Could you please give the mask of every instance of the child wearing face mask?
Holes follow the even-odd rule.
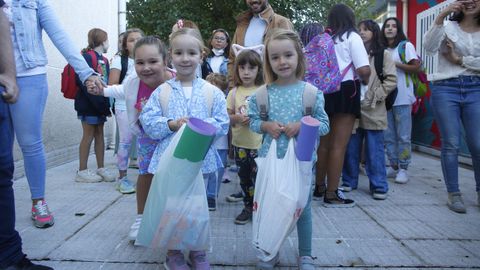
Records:
[[[208,74],[213,73],[218,73],[227,76],[227,71],[228,57],[230,49],[230,39],[229,35],[227,31],[223,29],[217,29],[212,32],[212,35],[208,43],[210,52],[206,57],[202,65],[202,77],[205,78]]]
[[[75,108],[79,120],[81,121],[83,134],[79,147],[79,169],[75,180],[78,182],[99,182],[103,180],[110,182],[115,180],[115,175],[104,167],[104,124],[107,120],[107,117],[111,116],[109,99],[89,94],[86,88],[82,83],[77,82],[80,87],[75,98]],[[89,30],[88,37],[88,47],[81,52],[89,66],[99,73],[103,81],[107,84],[109,73],[109,64],[103,56],[107,51],[109,46],[107,33],[101,29],[96,28]],[[95,155],[98,169],[94,171],[87,168],[88,158],[92,142],[94,142]]]

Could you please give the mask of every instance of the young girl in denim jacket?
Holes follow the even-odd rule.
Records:
[[[201,61],[204,44],[200,33],[197,29],[183,28],[171,34],[170,41],[172,62],[176,69],[176,78],[166,82],[172,90],[168,98],[167,108],[162,108],[162,103],[160,99],[160,88],[154,92],[141,113],[140,120],[145,132],[153,139],[160,141],[156,149],[148,170],[151,174],[155,172],[161,156],[178,130],[191,117],[198,118],[215,126],[217,130],[217,136],[222,136],[227,134],[229,126],[229,119],[226,108],[226,101],[223,93],[217,88],[200,78],[196,77],[196,70]],[[219,156],[215,148],[211,146],[204,160],[202,171],[206,184],[216,183],[216,172],[222,164]],[[189,269],[185,262],[184,255],[181,250],[168,250],[165,265],[167,269]],[[204,250],[190,251],[189,257],[194,268],[200,270],[211,269]],[[214,87],[212,103],[208,104],[204,91],[204,86]]]
[[[273,139],[277,139],[277,158],[283,158],[286,152],[289,140],[298,135],[300,128],[300,122],[304,112],[302,103],[303,92],[307,85],[303,80],[306,65],[303,55],[300,39],[294,31],[277,29],[270,34],[265,43],[264,60],[264,76],[267,87],[269,103],[268,121],[261,120],[257,104],[256,94],[252,95],[248,105],[248,115],[250,119],[250,128],[255,132],[263,134],[263,142],[258,153],[258,157],[265,157]],[[299,255],[298,263],[299,269],[315,269],[312,254],[312,236],[311,195],[297,223]],[[312,117],[320,121],[319,136],[328,134],[329,128],[328,117],[324,110],[324,100],[322,91],[318,91]],[[256,264],[258,269],[273,269],[279,260],[278,254],[269,262],[260,261]]]

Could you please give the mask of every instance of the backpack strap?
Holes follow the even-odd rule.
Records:
[[[374,55],[374,65],[377,76],[381,82],[383,84],[385,77],[383,73],[384,52],[384,50],[381,50]]]
[[[313,116],[314,112],[314,108],[316,103],[316,98],[318,89],[314,86],[309,83],[305,83],[305,88],[303,92],[303,96],[302,100],[303,106],[304,112],[303,110],[304,116],[308,115]]]
[[[268,99],[268,93],[266,85],[263,85],[256,90],[256,95],[257,107],[259,112],[260,118],[263,121],[268,121],[268,112],[269,108]]]
[[[343,79],[346,75],[349,70],[353,67],[353,62],[352,62],[342,71],[341,76],[342,81]]]
[[[160,85],[160,93],[159,95],[160,103],[163,115],[166,116],[168,115],[168,105],[169,99],[172,89],[171,85],[167,83],[162,83],[164,84]]]
[[[402,63],[404,64],[408,64],[406,60],[406,47],[408,40],[402,40],[398,45],[398,51],[399,57]],[[405,71],[405,76],[406,86],[409,87],[410,85],[408,78],[410,77],[410,74],[406,72]]]
[[[402,63],[407,64],[406,59],[406,45],[408,41],[406,40],[402,40],[398,45],[398,51],[399,57],[402,62]]]
[[[128,56],[121,55],[121,70],[119,80],[120,85],[123,81],[126,75],[128,68]]]
[[[92,66],[94,71],[97,72],[98,72],[98,61],[97,56],[94,50],[87,50],[86,53],[91,56],[92,62]]]
[[[316,97],[318,89],[314,86],[306,82],[302,97],[303,111],[304,116],[309,115],[313,115],[316,102]],[[266,85],[262,85],[261,87],[256,90],[256,96],[257,106],[259,113],[261,121],[268,121],[269,117],[268,116],[269,107],[268,98],[268,93]]]
[[[207,82],[202,87],[202,92],[205,98],[207,107],[209,112],[209,117],[211,117],[212,113],[213,101],[214,97],[214,93],[216,89],[216,87]]]
[[[171,85],[167,83],[163,83],[160,87],[160,92],[159,96],[161,108],[162,108],[162,112],[164,116],[168,115],[168,107],[169,99],[172,89]],[[215,87],[209,83],[205,83],[202,87],[202,92],[205,98],[207,106],[209,113],[209,118],[212,114],[212,111],[214,95]]]

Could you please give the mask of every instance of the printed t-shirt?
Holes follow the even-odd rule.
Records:
[[[413,104],[416,100],[414,93],[413,83],[410,76],[408,76],[408,87],[407,84],[406,72],[399,68],[396,68],[397,74],[397,85],[398,91],[397,96],[393,105],[394,106],[405,105],[409,105]],[[405,58],[407,63],[414,59],[418,59],[415,49],[412,43],[408,42],[407,41],[405,49]],[[391,54],[392,58],[395,63],[402,63],[398,50],[398,46],[394,49],[388,48],[389,53]]]
[[[146,84],[141,81],[140,80],[139,88],[137,96],[137,100],[135,104],[135,108],[136,108],[138,112],[141,112],[143,108],[146,104],[149,98],[155,89],[152,89],[146,85]]]
[[[353,67],[348,70],[344,77],[342,81],[354,80],[354,70],[364,66],[370,66],[369,58],[362,40],[360,36],[356,32],[352,32],[349,34],[345,33],[341,36],[342,42],[338,37],[334,39],[335,45],[335,50],[336,56],[338,63],[340,72],[343,72],[348,65],[353,62]]]
[[[232,145],[239,147],[250,149],[256,149],[260,148],[262,141],[262,135],[254,132],[250,130],[248,125],[244,126],[240,124],[232,125]],[[256,86],[250,88],[246,88],[242,86],[238,86],[235,97],[233,97],[233,91],[230,91],[227,97],[227,109],[235,111],[235,114],[247,115],[248,110],[247,106],[250,96],[253,95],[258,87]],[[233,105],[233,99],[236,102]]]

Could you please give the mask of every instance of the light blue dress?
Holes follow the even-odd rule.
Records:
[[[287,124],[297,122],[303,117],[303,93],[305,86],[305,82],[299,81],[293,85],[282,86],[274,84],[267,86],[269,105],[269,121],[275,121],[286,125]],[[329,122],[328,117],[324,110],[324,99],[322,91],[318,91],[314,111],[313,117],[320,121],[319,135],[322,136],[329,132]],[[257,105],[256,95],[252,95],[248,105],[248,115],[250,118],[250,129],[257,133],[262,133],[260,127],[262,122]],[[288,147],[289,139],[283,132],[277,141],[277,154],[278,158],[283,158]],[[263,142],[258,153],[259,157],[265,157],[271,144],[272,138],[268,133],[263,133]],[[314,160],[316,160],[316,151],[314,151]]]
[[[207,102],[205,96],[202,92],[202,86],[207,82],[200,78],[194,79],[192,86],[192,93],[189,103],[182,88],[180,81],[173,78],[166,82],[172,87],[168,103],[168,115],[164,115],[162,111],[160,99],[160,86],[155,90],[140,114],[140,121],[145,133],[153,139],[160,140],[151,161],[148,171],[151,173],[155,173],[160,158],[163,153],[172,139],[174,134],[169,128],[167,122],[170,120],[175,120],[184,117],[193,117],[198,118],[215,126],[217,131],[216,136],[219,137],[227,134],[229,127],[229,118],[226,108],[226,101],[223,93],[218,88],[214,92],[211,113],[208,110]],[[218,168],[222,167],[222,162],[214,146],[212,144],[205,158],[202,169],[202,174],[216,172]]]

